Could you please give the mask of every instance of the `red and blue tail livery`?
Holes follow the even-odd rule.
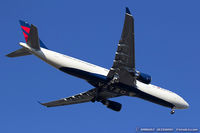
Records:
[[[30,30],[31,25],[29,23],[22,20],[19,20],[20,25],[22,29],[24,37],[26,41],[27,42]],[[40,39],[39,38],[40,46],[43,48],[48,49]]]
[[[30,25],[28,23],[21,20],[19,20],[21,28],[22,28],[23,34],[25,38],[25,39],[27,43],[29,33],[30,31]]]

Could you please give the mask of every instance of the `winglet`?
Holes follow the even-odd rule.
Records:
[[[44,106],[43,103],[42,103],[39,101],[37,101],[39,104]]]
[[[126,7],[126,13],[131,14],[131,13],[128,7]]]
[[[43,105],[40,101],[36,101],[40,104]]]

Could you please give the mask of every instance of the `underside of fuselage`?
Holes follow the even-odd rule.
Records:
[[[171,103],[162,99],[149,94],[142,91],[137,88],[137,86],[133,87],[129,86],[126,85],[121,83],[117,83],[114,85],[107,85],[111,79],[107,78],[106,76],[89,72],[81,70],[74,68],[65,67],[61,67],[58,69],[68,74],[75,76],[79,78],[84,79],[89,83],[95,87],[97,88],[101,88],[101,91],[106,91],[106,92],[118,94],[120,96],[129,96],[136,97],[155,103],[166,107],[173,108],[176,106]]]

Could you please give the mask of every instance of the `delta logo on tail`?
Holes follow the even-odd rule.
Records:
[[[19,20],[21,28],[22,28],[23,34],[25,38],[25,39],[27,43],[29,33],[30,31],[30,25],[28,23],[21,20]]]
[[[20,25],[22,29],[24,37],[26,41],[27,42],[30,30],[30,26],[31,27],[29,23],[22,20],[19,20]],[[42,48],[48,49],[43,42],[39,39],[40,45]]]

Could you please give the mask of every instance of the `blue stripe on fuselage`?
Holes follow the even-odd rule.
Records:
[[[93,80],[102,81],[104,82],[107,81],[107,77],[103,75],[98,74],[85,71],[78,69],[66,67],[62,67],[58,69],[64,72],[72,75],[86,80],[89,81]]]
[[[60,70],[71,75],[81,78],[86,80],[93,85],[92,83],[104,82],[105,83],[109,82],[112,79],[108,79],[107,76],[102,75],[94,73],[92,73],[85,71],[73,68],[66,67],[62,67],[58,69]],[[142,99],[153,102],[154,103],[159,104],[163,106],[170,107],[168,108],[173,108],[174,106],[173,104],[168,102],[164,100],[149,94],[144,92],[140,90],[135,87],[128,86],[124,84],[119,83],[115,85],[117,86],[115,87],[120,87],[122,90],[122,88],[129,92],[133,92],[136,93],[136,97],[142,98]],[[96,85],[95,87],[97,87]]]

